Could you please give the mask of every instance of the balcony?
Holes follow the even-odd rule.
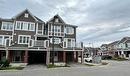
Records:
[[[82,49],[83,47],[83,43],[82,42],[73,44],[72,43],[68,43],[64,42],[63,46],[64,48],[75,49]]]
[[[32,47],[41,47],[45,48],[49,47],[49,40],[35,40],[37,41],[33,40],[30,40],[29,46]]]

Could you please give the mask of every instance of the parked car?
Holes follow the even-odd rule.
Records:
[[[92,62],[92,56],[88,57],[85,57],[84,60],[86,62]]]
[[[112,59],[112,56],[106,55],[104,55],[100,58],[102,58],[102,60],[108,59]]]

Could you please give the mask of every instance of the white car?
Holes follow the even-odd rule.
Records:
[[[87,62],[92,62],[92,57],[93,56],[84,58],[84,61]]]

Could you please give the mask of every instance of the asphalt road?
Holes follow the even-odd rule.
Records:
[[[109,65],[103,66],[92,66],[90,67],[81,65],[77,65],[77,68],[76,65],[73,67],[64,68],[60,68],[46,69],[45,67],[41,68],[41,66],[35,66],[35,69],[31,69],[33,68],[29,69],[29,68],[24,70],[18,71],[0,71],[0,76],[130,76],[130,61],[106,61],[109,62]]]

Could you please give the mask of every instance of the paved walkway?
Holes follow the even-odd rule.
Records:
[[[22,70],[40,70],[48,68],[45,66],[47,65],[40,64],[31,64],[33,65],[28,65]]]
[[[109,65],[105,66],[100,66],[94,67],[96,66],[92,67],[94,66],[90,67],[86,66],[84,68],[81,64],[81,68],[79,64],[78,67],[73,67],[57,68],[45,69],[44,66],[40,65],[35,67],[34,65],[33,68],[27,69],[25,68],[24,70],[20,71],[0,71],[0,76],[130,76],[130,61],[106,61],[104,62],[109,62]],[[40,69],[35,69],[35,68],[39,68]]]

